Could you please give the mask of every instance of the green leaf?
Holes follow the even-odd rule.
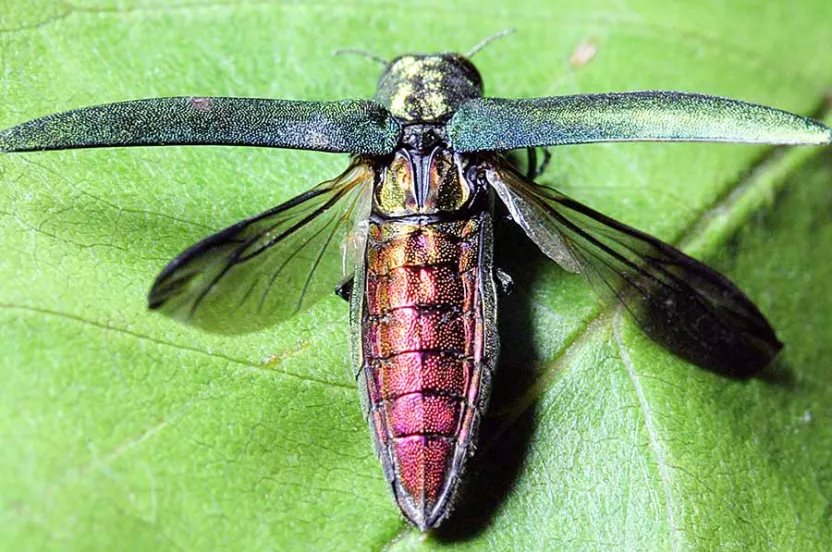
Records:
[[[601,309],[583,282],[542,259],[515,229],[501,229],[500,264],[515,275],[520,290],[500,304],[503,356],[490,416],[456,511],[439,531],[425,538],[401,520],[372,450],[349,367],[347,305],[333,296],[269,331],[241,337],[209,336],[145,311],[145,294],[156,274],[172,256],[208,233],[272,206],[341,171],[347,159],[304,152],[230,148],[158,148],[5,155],[0,158],[0,371],[1,532],[9,550],[266,550],[585,549],[680,550],[725,549],[825,550],[832,547],[829,499],[832,494],[829,327],[832,322],[832,224],[832,157],[827,149],[772,150],[756,146],[720,145],[615,144],[557,148],[544,181],[614,217],[683,247],[733,277],[771,319],[785,345],[780,382],[732,382],[679,361],[647,340],[620,313]],[[330,56],[334,48],[360,47],[388,58],[407,51],[465,50],[504,25],[519,30],[476,55],[489,95],[511,97],[666,88],[729,96],[806,114],[816,113],[832,80],[831,3],[730,2],[586,1],[521,5],[490,0],[462,3],[300,3],[43,0],[5,3],[0,11],[0,128],[49,113],[95,103],[171,95],[228,95],[319,100],[371,97],[380,67],[364,58]]]

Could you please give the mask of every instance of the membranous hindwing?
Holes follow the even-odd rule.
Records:
[[[651,338],[679,356],[701,366],[731,377],[749,377],[771,363],[782,346],[769,323],[752,302],[727,278],[664,242],[603,215],[553,189],[529,181],[501,157],[495,156],[485,175],[517,221],[544,253],[569,270],[581,273],[599,295],[613,304],[620,304]]]
[[[297,197],[261,214],[236,224],[196,244],[179,255],[159,275],[150,293],[150,307],[185,322],[221,333],[242,333],[259,330],[291,315],[320,297],[331,294],[343,277],[343,273],[353,271],[357,257],[354,251],[346,252],[343,243],[359,248],[367,229],[361,225],[366,219],[374,172],[365,159],[356,158],[345,172]]]
[[[375,184],[378,180],[378,169],[368,158],[360,162],[370,169],[370,176],[365,179],[357,192],[358,197],[346,223],[347,230],[341,245],[341,283],[346,282],[364,269],[364,255],[369,227],[369,219],[373,206],[373,199]]]

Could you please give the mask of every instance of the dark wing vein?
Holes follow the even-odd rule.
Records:
[[[158,276],[149,294],[149,306],[169,316],[211,331],[226,333],[244,333],[264,328],[297,312],[300,308],[333,291],[336,285],[351,268],[343,266],[338,244],[366,217],[361,199],[371,190],[373,171],[366,163],[357,160],[340,176],[261,214],[233,225],[194,245],[175,258]]]
[[[570,270],[580,272],[600,295],[620,302],[650,337],[676,354],[706,368],[734,377],[747,377],[760,371],[772,361],[782,346],[768,322],[753,303],[727,278],[669,245],[593,210],[554,190],[536,184],[526,179],[503,160],[499,158],[487,173],[487,177],[514,217],[546,254]]]

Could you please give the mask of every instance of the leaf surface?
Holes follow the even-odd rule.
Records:
[[[728,274],[762,307],[786,345],[779,383],[729,381],[679,361],[646,339],[620,313],[603,309],[582,281],[541,258],[516,229],[500,229],[498,264],[515,275],[519,290],[500,304],[503,355],[488,422],[457,509],[440,531],[425,538],[401,520],[374,456],[350,373],[346,303],[334,297],[263,333],[229,337],[201,333],[145,311],[145,294],[159,270],[179,251],[214,231],[285,200],[344,169],[346,158],[305,152],[213,147],[74,151],[0,156],[0,368],[1,530],[10,550],[278,550],[587,549],[693,550],[726,549],[820,550],[832,548],[829,501],[832,491],[832,394],[829,371],[832,294],[832,161],[828,149],[772,150],[766,147],[711,144],[608,144],[557,148],[543,181],[609,215],[670,241]],[[816,0],[796,4],[745,2],[574,1],[552,2],[304,3],[41,0],[25,3],[5,2],[0,12],[0,127],[78,106],[146,97],[227,95],[317,100],[371,97],[380,67],[364,58],[330,56],[336,48],[359,47],[389,58],[407,51],[466,50],[502,25],[519,30],[474,57],[493,96],[518,97],[663,88],[735,97],[808,115],[819,113],[832,80],[832,3]]]

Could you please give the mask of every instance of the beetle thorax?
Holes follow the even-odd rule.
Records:
[[[460,54],[436,54],[434,55],[405,55],[393,60],[381,76],[375,98],[380,103],[386,107],[395,117],[407,122],[435,122],[448,118],[464,101],[483,96],[482,80],[477,70],[469,60]]]
[[[391,160],[380,170],[374,193],[373,209],[375,213],[384,217],[406,217],[424,215],[456,214],[468,208],[480,194],[476,184],[466,175],[468,167],[466,160],[440,144],[423,153],[409,148],[401,148],[394,153]]]

